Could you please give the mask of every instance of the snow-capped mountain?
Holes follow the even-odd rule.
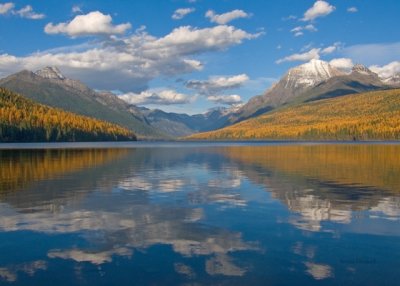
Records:
[[[43,78],[50,79],[54,79],[63,80],[67,78],[60,72],[60,70],[56,67],[49,67],[49,66],[35,72],[35,74]]]
[[[351,72],[347,74],[337,69],[325,61],[312,59],[310,62],[292,68],[275,84],[262,95],[251,98],[239,111],[230,118],[230,123],[234,123],[264,113],[281,106],[294,102],[301,102],[339,96],[348,94],[380,89],[387,86],[376,74],[363,65],[358,64],[354,66]]]
[[[36,71],[34,74],[50,81],[54,83],[60,84],[65,86],[66,87],[72,88],[77,90],[81,92],[91,92],[91,90],[85,85],[82,82],[68,78],[62,74],[60,70],[56,67],[51,67],[49,66],[42,69]]]
[[[361,64],[355,64],[352,69],[352,73],[359,73],[365,75],[378,76],[377,74],[373,72],[365,66]]]
[[[396,86],[400,86],[400,73],[397,73],[388,78],[383,79],[383,83],[384,82],[389,85]]]
[[[343,73],[332,66],[327,62],[320,60],[316,60],[314,59],[309,62],[293,68],[289,70],[282,80],[283,80],[285,84],[284,87],[287,89],[294,89],[303,88],[301,89],[312,87],[332,77],[337,76],[343,75]]]

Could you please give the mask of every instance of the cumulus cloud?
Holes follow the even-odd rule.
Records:
[[[175,10],[172,16],[172,19],[177,20],[184,18],[187,15],[195,11],[195,8],[181,8],[176,10]]]
[[[231,26],[222,25],[210,28],[198,29],[188,26],[184,26],[174,29],[171,33],[164,37],[150,43],[146,47],[150,49],[156,49],[162,53],[170,56],[178,53],[183,55],[190,54],[196,54],[207,51],[223,50],[229,46],[242,43],[246,39],[254,39],[261,35],[261,33],[255,34],[250,34],[244,31]]]
[[[3,15],[8,13],[12,11],[15,6],[15,4],[11,2],[7,2],[9,3],[0,3],[0,15]]]
[[[286,62],[299,61],[304,61],[306,62],[311,60],[312,59],[320,59],[321,55],[325,55],[330,54],[338,50],[342,44],[340,42],[336,42],[330,46],[323,48],[313,48],[305,52],[301,53],[296,53],[277,60],[276,63],[278,64]],[[306,46],[300,51],[304,51],[305,49],[309,49],[312,45],[313,44],[310,44]]]
[[[384,79],[389,78],[394,75],[398,73],[400,73],[400,61],[394,61],[390,63],[382,66],[374,65],[369,67],[370,70],[378,74],[379,76],[380,77]]]
[[[319,17],[323,17],[328,15],[333,12],[336,8],[328,3],[328,2],[321,0],[319,0],[314,3],[315,4],[304,13],[304,17],[301,19],[304,21],[311,21]]]
[[[190,102],[190,98],[185,94],[179,93],[174,90],[168,89],[162,90],[156,89],[144,91],[138,94],[131,92],[118,96],[123,100],[131,104],[136,105],[162,105],[181,104],[185,104]]]
[[[7,2],[9,3],[0,3],[0,15],[8,14],[10,13],[13,15],[19,16],[19,17],[33,20],[37,20],[45,18],[45,14],[41,13],[38,13],[34,11],[31,5],[27,5],[19,10],[15,10],[15,4],[11,2]]]
[[[116,25],[112,25],[112,18],[110,15],[106,15],[98,11],[94,11],[84,15],[79,15],[69,22],[61,23],[57,24],[49,23],[45,26],[45,32],[48,34],[66,34],[72,37],[94,35],[109,35],[122,34],[131,28],[131,24],[127,23]]]
[[[234,105],[242,103],[242,100],[240,96],[235,94],[231,95],[211,95],[207,97],[208,100],[213,102],[221,104]]]
[[[351,13],[355,13],[358,12],[358,8],[356,7],[349,7],[347,10],[347,12]]]
[[[303,32],[306,31],[314,32],[318,31],[316,27],[314,25],[310,24],[303,26],[298,26],[292,29],[291,31],[296,37],[301,36],[305,33]]]
[[[18,10],[14,11],[13,13],[20,16],[22,18],[37,20],[45,18],[45,14],[41,13],[38,13],[33,10],[32,6],[28,5]]]
[[[309,61],[312,59],[319,59],[320,57],[320,53],[321,49],[319,48],[315,48],[303,53],[296,53],[283,58],[276,61],[277,64],[284,63],[284,62],[301,61]]]
[[[235,94],[230,94],[226,95],[222,93],[228,90],[239,88],[249,81],[249,77],[245,74],[241,74],[229,77],[225,76],[215,76],[211,77],[207,80],[190,80],[185,83],[187,88],[196,90],[199,94],[204,96],[210,101],[221,104],[234,105],[241,104],[242,100],[240,96]]]
[[[347,71],[349,71],[354,65],[353,61],[351,59],[347,58],[335,58],[330,61],[329,64],[336,68],[340,70]]]
[[[208,10],[205,15],[206,18],[209,18],[212,23],[216,23],[222,25],[224,25],[236,19],[241,18],[247,18],[251,17],[251,14],[244,12],[246,11],[236,9],[236,10],[221,14],[217,14],[212,10]]]
[[[0,75],[4,75],[24,69],[35,70],[49,65],[58,67],[69,77],[78,78],[93,88],[102,89],[116,89],[138,93],[147,89],[147,83],[151,80],[160,76],[171,77],[200,70],[204,67],[201,62],[194,57],[209,52],[220,51],[241,43],[245,40],[256,39],[260,34],[251,34],[231,26],[222,25],[209,28],[200,29],[187,26],[176,28],[164,37],[158,38],[148,34],[143,28],[128,36],[111,36],[100,42],[74,47],[67,47],[36,53],[23,57],[18,57],[7,54],[0,54]]]
[[[246,74],[238,74],[240,75],[230,76],[232,77],[218,76],[211,77],[207,80],[191,80],[186,83],[186,87],[197,91],[201,94],[206,95],[214,95],[222,91],[238,88],[242,86],[246,82],[250,79]]]

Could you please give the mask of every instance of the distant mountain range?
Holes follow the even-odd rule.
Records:
[[[166,112],[158,109],[151,109],[130,105],[111,92],[94,91],[79,81],[67,78],[55,67],[49,67],[33,72],[25,70],[9,76],[0,80],[0,86],[18,93],[37,102],[78,114],[88,116],[120,125],[134,132],[141,139],[155,140],[164,139],[170,139],[187,136],[195,133],[215,130],[286,107],[319,100],[370,91],[392,89],[400,86],[400,73],[388,78],[382,79],[363,65],[355,65],[351,71],[346,73],[337,69],[328,63],[320,60],[313,60],[309,62],[298,66],[291,69],[276,83],[262,95],[253,97],[244,106],[233,108],[216,108],[201,114],[191,115]]]
[[[178,136],[183,136],[195,133],[201,131],[206,131],[216,129],[222,127],[225,123],[228,109],[222,108],[213,110],[204,114],[192,115],[172,113],[168,113],[160,110],[152,110],[131,105],[122,100],[110,92],[99,92],[91,89],[79,81],[70,79],[66,77],[55,67],[47,67],[43,69],[33,72],[25,70],[9,76],[0,80],[0,86],[21,94],[39,103],[58,108],[68,111],[121,125],[135,132],[140,139],[171,139]]]

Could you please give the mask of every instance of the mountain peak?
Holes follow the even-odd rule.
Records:
[[[301,65],[295,67],[289,70],[285,77],[285,88],[303,88],[312,87],[318,84],[323,81],[335,76],[342,75],[342,73],[327,62],[321,60],[313,59],[311,61]]]
[[[374,73],[364,65],[360,64],[355,64],[352,69],[353,74],[355,72],[362,74],[369,75],[373,75]]]
[[[387,78],[383,79],[383,82],[390,85],[398,85],[396,86],[400,85],[400,72],[398,73],[396,73],[391,76]]]
[[[60,70],[56,67],[52,67],[48,66],[35,72],[35,74],[43,78],[50,79],[54,79],[63,80],[67,78],[60,72]]]

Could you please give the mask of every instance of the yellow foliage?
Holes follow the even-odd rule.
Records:
[[[331,99],[320,100],[280,109],[233,125],[219,130],[191,135],[187,139],[248,139],[293,140],[297,139],[308,140],[396,140],[400,139],[400,89],[395,90],[381,91],[349,95]]]
[[[0,193],[9,191],[13,191],[27,187],[30,183],[53,178],[88,168],[92,168],[106,164],[122,157],[128,153],[128,149],[90,149],[74,150],[62,149],[60,150],[40,150],[32,151],[30,150],[0,151]]]
[[[39,104],[0,87],[0,141],[75,141],[108,140],[136,140],[135,135],[130,131],[117,125],[107,122],[94,119],[89,117],[78,115],[58,109]]]
[[[303,145],[300,144],[292,145],[253,146],[225,147],[221,152],[231,159],[239,161],[250,170],[250,166],[256,166],[272,172],[281,172],[287,175],[304,178],[310,180],[316,180],[330,184],[369,187],[398,192],[400,183],[400,145],[385,145],[333,144]],[[263,183],[262,179],[268,180],[268,176],[257,176],[258,183]],[[255,172],[256,175],[261,172]]]

